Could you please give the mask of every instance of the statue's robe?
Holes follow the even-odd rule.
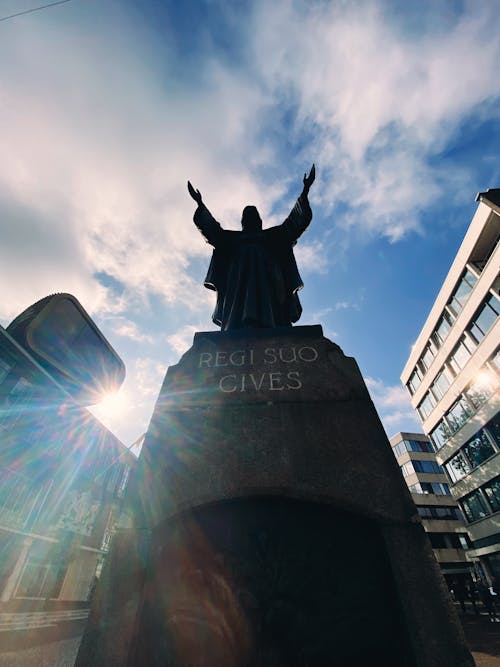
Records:
[[[312,212],[306,195],[301,194],[290,214],[281,225],[259,231],[225,231],[203,204],[198,207],[194,215],[194,222],[205,238],[215,248],[204,284],[208,288],[217,291],[217,302],[212,318],[215,324],[226,330],[254,327],[266,327],[289,326],[300,318],[302,309],[297,293],[303,286],[293,253],[293,246],[312,220]]]

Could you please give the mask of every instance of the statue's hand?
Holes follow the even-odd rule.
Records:
[[[309,190],[315,179],[315,167],[314,162],[313,164],[310,171],[308,177],[305,173],[304,176],[303,181],[304,189],[304,193],[307,194]]]
[[[190,182],[188,181],[187,185],[188,189],[190,195],[193,199],[198,205],[198,206],[202,205],[202,196],[199,190],[195,190]]]

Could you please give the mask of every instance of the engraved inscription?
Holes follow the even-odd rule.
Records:
[[[313,346],[289,346],[287,347],[267,347],[262,352],[251,349],[228,352],[222,350],[200,353],[198,363],[199,369],[227,368],[227,372],[218,380],[218,390],[224,393],[233,393],[269,391],[278,392],[299,390],[303,385],[300,370],[276,370],[272,369],[261,371],[252,370],[253,366],[261,364],[271,367],[276,364],[281,368],[285,365],[315,363],[320,355]],[[244,366],[246,372],[242,372]]]

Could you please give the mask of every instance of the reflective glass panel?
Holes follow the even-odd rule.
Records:
[[[462,450],[473,467],[477,467],[496,452],[483,430],[481,430],[477,435],[466,443],[462,448]]]
[[[472,470],[471,465],[461,452],[459,452],[446,463],[445,467],[451,480],[455,483],[461,479]]]
[[[430,434],[436,448],[437,449],[441,448],[445,443],[451,435],[451,430],[443,419]]]
[[[485,493],[489,503],[493,511],[500,511],[500,477],[498,477],[492,480],[482,487]]]
[[[491,371],[485,370],[481,370],[474,382],[468,388],[465,393],[476,408],[480,407],[492,394],[496,387],[497,383],[493,377]]]
[[[495,296],[491,295],[485,302],[480,310],[473,319],[469,329],[470,332],[477,342],[481,341],[491,328],[495,322],[499,312],[498,300]]]
[[[485,517],[491,513],[487,506],[485,501],[479,489],[461,501],[461,505],[466,516],[469,521],[475,521]]]

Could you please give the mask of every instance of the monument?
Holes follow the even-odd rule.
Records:
[[[313,165],[295,207],[282,225],[264,231],[256,208],[244,209],[242,232],[225,232],[208,211],[198,190],[187,186],[198,207],[193,221],[215,249],[205,285],[218,291],[214,319],[223,331],[196,333],[192,346],[166,374],[127,499],[128,523],[118,532],[96,592],[89,623],[79,651],[76,666],[249,667],[367,667],[470,667],[474,664],[430,546],[356,362],[325,337],[320,326],[290,326],[301,316],[297,292],[302,284],[293,256],[293,245],[312,218],[307,196],[315,177]]]

